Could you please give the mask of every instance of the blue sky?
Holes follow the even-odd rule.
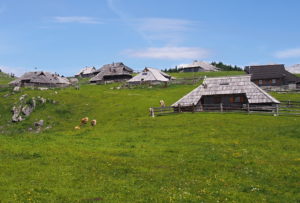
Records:
[[[240,66],[255,64],[283,63],[287,66],[300,62],[300,1],[296,0],[188,0],[47,0],[0,0],[0,68],[7,72],[13,72],[19,75],[25,71],[42,70],[56,72],[68,76],[73,75],[86,66],[94,66],[98,68],[104,64],[121,61],[135,70],[140,70],[147,66],[156,67],[161,69],[173,67],[179,64],[192,62],[194,60],[217,61]]]

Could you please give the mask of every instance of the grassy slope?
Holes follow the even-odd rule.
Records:
[[[106,202],[136,202],[140,201],[179,202],[220,201],[253,202],[294,202],[300,200],[299,190],[300,150],[300,134],[299,117],[278,117],[259,115],[232,114],[196,113],[177,114],[152,118],[148,116],[147,109],[151,106],[157,106],[160,99],[164,99],[168,105],[175,101],[195,87],[191,85],[178,85],[165,88],[111,90],[112,85],[82,86],[79,91],[72,89],[41,91],[26,90],[2,100],[5,91],[0,92],[0,134],[0,199],[6,202],[47,202],[51,201],[62,202],[86,201],[101,197]],[[27,120],[19,124],[9,123],[10,114],[9,110],[13,102],[23,93],[34,96],[39,95],[59,101],[58,105],[49,104],[40,108]],[[24,132],[36,119],[44,119],[47,126],[52,125],[51,129],[39,134]],[[72,129],[84,115],[97,119],[98,125],[93,128],[86,126],[78,131]],[[280,99],[300,100],[300,96],[295,94],[277,94]]]
[[[9,83],[9,82],[13,80],[13,78],[9,77],[10,76],[2,72],[0,72],[0,85],[5,85]]]

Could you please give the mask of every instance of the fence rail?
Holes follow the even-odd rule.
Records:
[[[282,101],[282,103],[277,105],[270,106],[262,105],[237,104],[225,105],[221,103],[219,104],[206,104],[199,106],[180,106],[174,107],[170,106],[164,107],[151,107],[149,110],[150,116],[154,117],[156,116],[174,113],[189,112],[221,112],[219,113],[227,112],[252,113],[258,114],[262,113],[263,114],[271,114],[275,116],[280,115],[300,115],[300,101]]]

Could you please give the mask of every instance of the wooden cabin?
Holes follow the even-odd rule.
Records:
[[[133,70],[125,65],[121,62],[117,63],[107,64],[101,67],[101,68],[95,71],[99,73],[97,75],[90,79],[90,83],[100,84],[108,82],[118,82],[127,80],[132,78],[132,76]]]
[[[75,75],[75,77],[79,77],[86,78],[92,77],[96,75],[96,68],[94,67],[86,67],[82,69],[81,68],[80,72]]]
[[[193,63],[189,64],[182,64],[176,67],[181,71],[179,72],[212,72],[219,71],[219,69],[211,64],[206,62],[200,61],[195,60]]]
[[[243,76],[217,77],[211,78],[207,78],[202,82],[204,83],[177,101],[171,106],[177,111],[180,107],[180,111],[202,111],[208,109],[220,109],[219,105],[222,104],[222,108],[226,109],[241,109],[244,105],[269,106],[279,104],[280,102],[271,96],[252,82],[250,81],[251,75],[245,75]]]
[[[23,86],[38,87],[65,87],[70,85],[71,84],[67,78],[63,77],[53,73],[41,71],[38,71],[34,72],[28,72],[23,75],[15,80],[9,83],[9,85],[16,86],[20,86],[25,87]]]
[[[158,69],[154,68],[146,67],[144,70],[129,80],[127,82],[130,84],[156,84],[167,83],[172,77]]]
[[[294,75],[286,70],[283,64],[274,64],[272,65],[264,65],[246,66],[245,68],[245,72],[251,75],[251,81],[255,83],[256,85],[261,86],[279,86],[293,84],[299,84],[300,86],[300,78],[295,75]]]

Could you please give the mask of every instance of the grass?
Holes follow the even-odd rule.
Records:
[[[0,73],[0,85],[7,85],[11,80],[12,82],[13,78],[11,78],[8,74],[1,72]]]
[[[299,182],[300,158],[300,117],[293,117],[262,115],[204,113],[184,113],[152,118],[148,116],[148,107],[159,105],[159,100],[163,98],[168,106],[196,87],[198,85],[172,85],[166,88],[110,89],[118,84],[108,85],[82,85],[79,91],[71,88],[42,91],[24,89],[19,93],[3,98],[10,90],[6,89],[0,92],[0,200],[5,202],[155,202],[300,202]],[[21,123],[15,124],[10,122],[10,109],[19,96],[26,93],[29,97],[37,95],[56,100],[59,104],[48,104],[38,109],[27,119]],[[73,129],[84,116],[97,119],[96,127],[84,126],[79,131]],[[41,133],[29,132],[28,128],[39,119],[45,119],[45,127],[52,126],[49,130],[44,129]],[[287,100],[300,99],[297,94],[274,94],[276,98]]]

